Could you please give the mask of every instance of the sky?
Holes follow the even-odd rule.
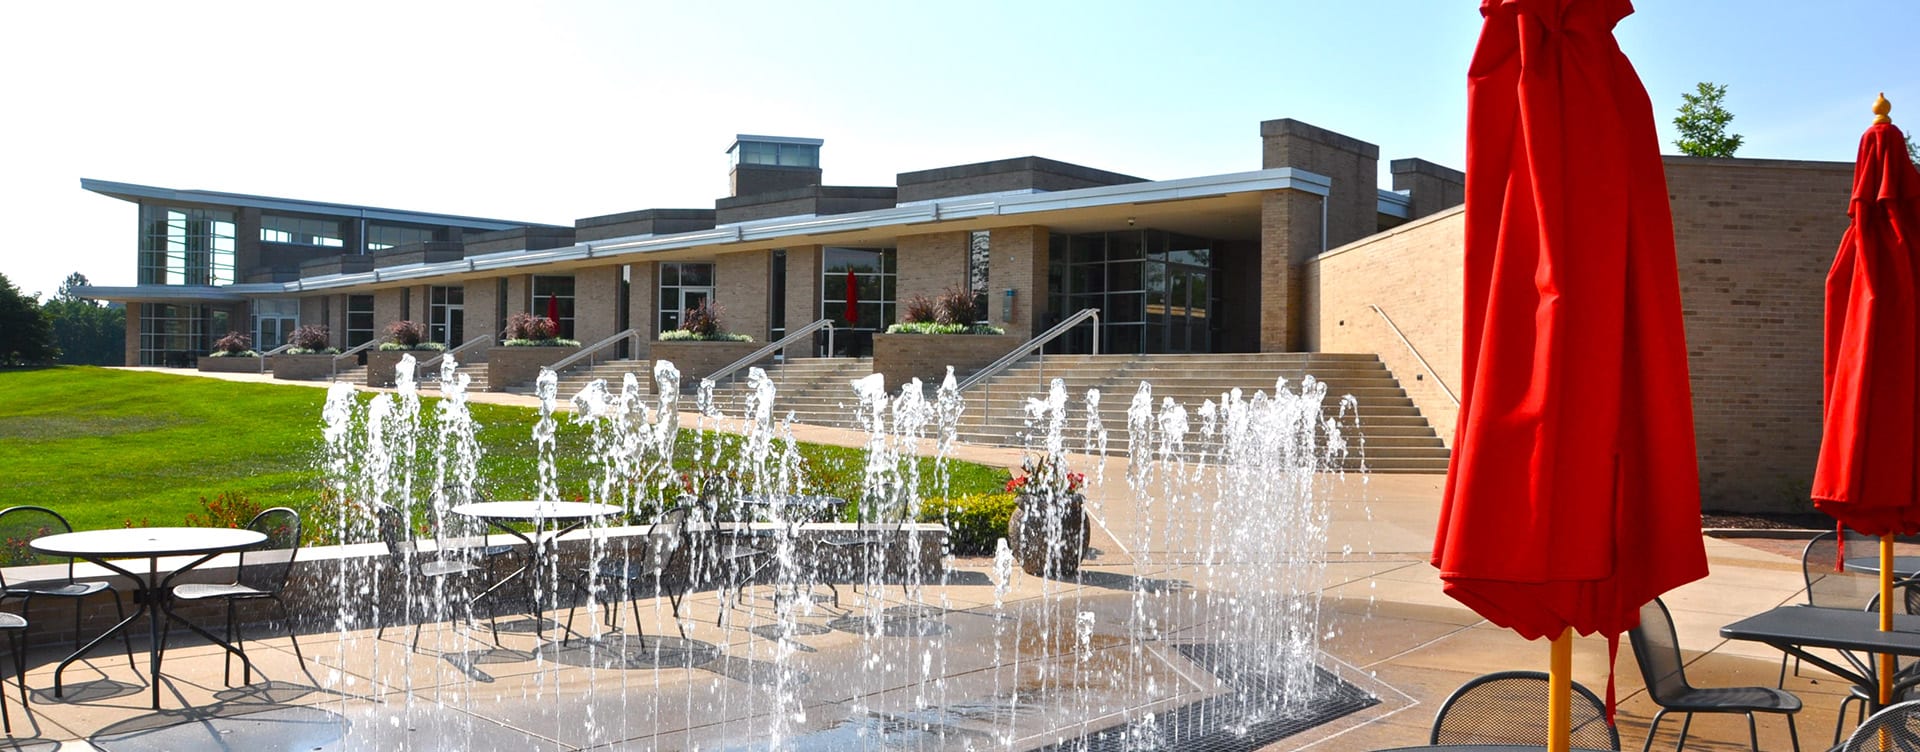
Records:
[[[1415,156],[1457,168],[1463,166],[1466,70],[1481,24],[1475,0],[1286,0],[1151,2],[633,2],[192,2],[0,3],[0,225],[9,229],[0,271],[24,292],[48,296],[74,271],[101,285],[132,285],[136,261],[136,206],[80,189],[83,178],[549,223],[652,207],[709,207],[728,191],[725,151],[739,133],[821,138],[825,182],[835,185],[892,185],[902,172],[1031,154],[1158,180],[1259,169],[1259,121],[1291,117],[1379,145],[1381,161]],[[1876,92],[1886,91],[1896,123],[1920,122],[1920,4],[1901,0],[1643,0],[1615,33],[1646,84],[1668,152],[1680,95],[1702,80],[1725,84],[1742,157],[1851,161]]]

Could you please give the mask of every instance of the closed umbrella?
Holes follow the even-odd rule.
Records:
[[[559,306],[556,295],[550,294],[547,300],[546,311],[546,317],[552,321],[557,328],[559,319]]]
[[[1889,119],[1890,106],[1882,96],[1875,105],[1876,118],[1860,141],[1849,208],[1850,222],[1826,281],[1823,437],[1811,492],[1817,508],[1863,534],[1881,537],[1881,629],[1891,630],[1892,535],[1920,531],[1919,471],[1920,447],[1916,393],[1920,372],[1915,350],[1920,318],[1916,313],[1916,261],[1920,255],[1920,176],[1907,157],[1904,134]],[[1892,655],[1881,656],[1879,703],[1891,702]]]
[[[1698,476],[1671,215],[1650,100],[1611,31],[1633,9],[1626,0],[1482,0],[1483,27],[1469,71],[1462,402],[1433,557],[1447,594],[1528,639],[1553,637],[1553,743],[1564,750],[1572,632],[1606,635],[1611,650],[1650,599],[1707,573],[1699,522]]]

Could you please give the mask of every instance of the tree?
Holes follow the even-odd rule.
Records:
[[[1701,157],[1733,157],[1743,141],[1743,136],[1736,134],[1729,135],[1726,130],[1735,116],[1722,105],[1728,87],[1707,82],[1699,82],[1695,93],[1682,93],[1683,103],[1673,121],[1679,132],[1679,137],[1673,143],[1683,154]]]
[[[52,362],[58,355],[49,323],[33,299],[19,291],[4,275],[0,273],[0,366],[34,365]]]
[[[49,323],[62,363],[92,365],[121,365],[124,361],[125,333],[125,309],[103,305],[96,301],[81,297],[76,289],[88,285],[88,278],[76,271],[65,279],[55,296],[42,304],[42,313]]]

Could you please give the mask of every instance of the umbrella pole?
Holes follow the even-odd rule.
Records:
[[[1568,752],[1570,748],[1571,649],[1572,645],[1572,628],[1568,627],[1552,641],[1549,678],[1548,747],[1549,752]]]
[[[1892,632],[1893,601],[1892,592],[1892,582],[1894,563],[1894,535],[1889,532],[1881,537],[1880,544],[1879,591],[1880,619],[1879,624],[1881,632]],[[1879,684],[1878,698],[1880,708],[1892,704],[1892,693],[1894,656],[1890,653],[1883,653],[1878,656]]]

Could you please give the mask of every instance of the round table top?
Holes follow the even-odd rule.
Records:
[[[620,506],[599,503],[568,501],[493,501],[464,504],[451,508],[454,513],[477,518],[523,521],[542,520],[569,520],[611,516],[624,512]]]
[[[147,527],[80,531],[44,536],[30,542],[31,549],[43,554],[87,558],[124,557],[150,557],[228,552],[255,546],[268,540],[264,533],[242,529],[187,527]]]
[[[774,506],[778,501],[790,506],[805,508],[823,508],[844,505],[846,500],[835,496],[814,494],[803,494],[783,496],[752,494],[735,497],[734,501],[742,505],[761,506]]]
[[[1868,556],[1850,557],[1844,560],[1844,565],[1847,570],[1868,574],[1878,574],[1880,570],[1880,560],[1877,551],[1874,555]],[[1901,577],[1908,577],[1920,572],[1920,555],[1903,554],[1894,556],[1894,573]]]

